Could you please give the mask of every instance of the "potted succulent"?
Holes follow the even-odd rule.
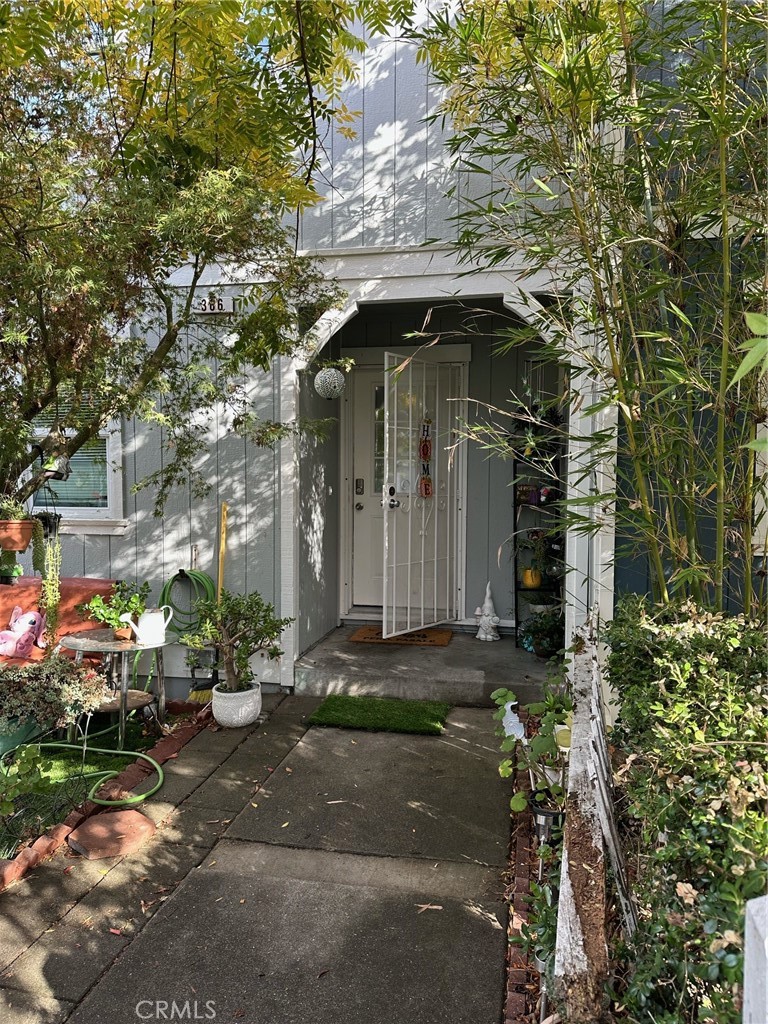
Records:
[[[41,661],[19,665],[5,664],[0,675],[0,756],[19,745],[54,728],[62,728],[74,723],[80,715],[95,710],[103,702],[105,695],[105,680],[92,668],[76,664],[68,658],[53,656]]]
[[[24,504],[13,497],[3,495],[0,499],[0,546],[4,551],[19,552],[26,551],[32,539],[35,528],[35,522],[29,514]]]
[[[31,541],[33,545],[33,566],[35,570],[42,573],[44,560],[44,534],[43,525],[37,517],[31,515],[23,503],[10,496],[1,496],[0,501],[0,581],[6,584],[15,582],[16,577],[23,574],[23,569],[17,565],[15,554],[26,551]]]
[[[95,596],[87,603],[77,607],[83,618],[90,618],[112,628],[116,639],[131,639],[134,630],[120,618],[126,613],[137,617],[145,612],[151,589],[149,583],[145,582],[140,585],[121,580],[115,585],[112,595],[106,598],[100,594]]]
[[[252,657],[259,653],[273,660],[283,653],[279,645],[280,635],[293,620],[289,618],[278,619],[275,615],[273,605],[266,603],[259,594],[239,595],[223,590],[218,601],[214,599],[203,600],[197,603],[198,625],[196,632],[184,634],[179,640],[194,650],[212,649],[216,655],[220,681],[213,688],[213,715],[220,725],[234,727],[249,725],[256,721],[261,711],[261,684],[255,681],[251,663]]]

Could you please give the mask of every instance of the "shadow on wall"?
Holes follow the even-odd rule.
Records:
[[[425,119],[434,112],[441,97],[440,89],[431,81],[427,65],[416,63],[417,44],[403,39],[376,36],[368,38],[368,48],[360,59],[359,82],[346,90],[343,99],[349,109],[359,114],[353,126],[357,136],[351,140],[334,131],[326,138],[318,188],[326,200],[303,215],[301,245],[308,250],[398,245],[416,246],[431,238],[452,238],[456,230],[449,220],[457,213],[458,195],[484,191],[488,184],[478,175],[456,174],[449,166],[441,122],[427,123]],[[457,196],[447,195],[455,187]]]
[[[338,625],[339,502],[340,498],[339,455],[339,420],[341,400],[328,401],[317,396],[313,384],[315,367],[300,376],[300,415],[305,420],[334,419],[329,434],[324,440],[306,433],[299,440],[299,547],[298,551],[299,567],[298,622],[299,650],[301,654]],[[323,354],[325,359],[338,357],[338,340],[334,338]]]
[[[81,533],[62,536],[63,575],[110,577],[150,582],[156,600],[164,583],[182,568],[191,568],[195,547],[198,568],[216,578],[218,551],[218,509],[225,500],[230,509],[224,584],[228,589],[245,593],[257,590],[272,602],[279,594],[275,545],[280,542],[276,528],[276,487],[278,454],[270,448],[259,448],[231,432],[231,423],[224,410],[218,410],[200,426],[208,448],[196,460],[196,468],[211,488],[206,496],[196,496],[188,481],[174,488],[160,517],[153,516],[154,487],[134,491],[134,484],[163,467],[164,432],[161,427],[127,419],[123,426],[123,486],[124,516],[129,524],[123,533],[110,534]],[[277,419],[277,390],[272,374],[257,373],[250,390],[255,409],[262,418]]]

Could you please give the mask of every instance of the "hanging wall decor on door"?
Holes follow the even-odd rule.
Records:
[[[431,473],[432,445],[431,432],[432,420],[425,418],[422,422],[418,447],[418,457],[421,464],[421,472],[418,487],[418,492],[421,498],[429,498],[433,496],[433,487]]]

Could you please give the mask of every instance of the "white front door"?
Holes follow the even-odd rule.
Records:
[[[349,490],[351,506],[351,575],[352,607],[385,608],[385,558],[389,580],[387,606],[383,613],[385,636],[459,617],[457,565],[463,536],[459,516],[459,490],[461,451],[453,461],[448,447],[455,441],[463,368],[460,364],[430,363],[413,359],[404,375],[396,378],[382,367],[361,367],[354,370],[350,414],[352,477]],[[419,462],[425,418],[429,420],[430,460]],[[387,402],[390,416],[389,467],[385,459],[385,406]],[[403,355],[387,355],[389,368],[403,362]],[[426,477],[431,478],[432,496],[422,496],[427,490]],[[389,507],[392,500],[401,502],[394,510]],[[388,537],[385,551],[385,515]]]
[[[457,565],[460,536],[458,475],[455,464],[453,446],[457,440],[461,378],[461,368],[455,364],[426,361],[386,352],[385,359],[383,481],[382,503],[384,507],[384,582],[383,637],[391,636],[458,618],[459,606]]]

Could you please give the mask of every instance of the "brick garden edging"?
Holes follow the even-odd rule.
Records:
[[[69,834],[87,818],[99,813],[109,813],[117,809],[86,801],[77,808],[73,810],[61,824],[56,825],[17,853],[13,859],[0,859],[0,892],[23,877],[40,863],[49,858],[65,843]],[[183,747],[209,724],[212,718],[210,705],[201,709],[198,703],[170,700],[167,705],[167,711],[172,714],[195,713],[195,720],[162,737],[151,749],[143,752],[161,765],[178,754]],[[99,798],[115,800],[129,793],[153,771],[151,765],[142,758],[131,763],[117,776],[105,783],[98,792]]]
[[[528,901],[534,856],[533,845],[533,820],[530,811],[515,813],[515,825],[510,842],[509,883],[505,895],[509,903],[510,913],[508,928],[508,939],[521,937],[521,927],[528,922]],[[509,943],[507,953],[507,975],[503,1024],[521,1024],[529,1019],[529,1000],[533,990],[538,988],[538,973],[530,967],[527,956],[518,945]],[[528,789],[528,776],[518,775],[518,786]]]

